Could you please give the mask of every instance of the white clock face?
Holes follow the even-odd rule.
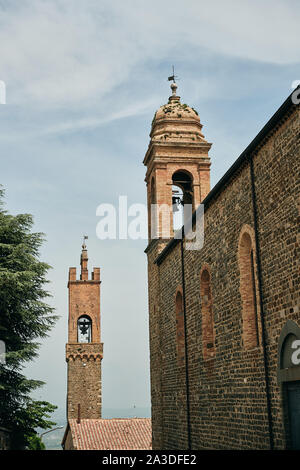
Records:
[[[87,343],[91,342],[91,328],[92,324],[90,318],[86,316],[83,316],[78,319],[78,342],[81,343]]]

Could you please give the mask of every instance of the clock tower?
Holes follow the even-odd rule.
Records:
[[[100,316],[100,268],[94,268],[89,280],[88,267],[88,255],[84,237],[80,261],[81,271],[79,279],[77,279],[75,267],[69,268],[69,278],[68,282],[69,296],[68,341],[66,345],[67,379],[67,419],[75,418],[92,419],[101,418],[102,397],[101,376],[101,363],[103,356],[103,343],[101,343]]]

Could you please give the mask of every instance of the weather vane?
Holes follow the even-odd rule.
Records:
[[[168,77],[168,81],[174,80],[173,81],[174,84],[175,82],[175,78],[179,78],[176,76],[175,75],[174,68],[174,64],[172,67],[173,71],[173,75],[172,75]]]
[[[85,242],[86,239],[87,241],[88,237],[89,236],[85,235],[83,237],[83,243],[82,247],[86,247]]]

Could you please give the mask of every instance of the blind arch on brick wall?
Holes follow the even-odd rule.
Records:
[[[185,340],[184,321],[183,298],[183,294],[180,286],[177,290],[175,298],[176,322],[176,340],[177,356],[177,360],[179,365],[183,365],[185,360]]]
[[[245,349],[252,349],[258,346],[260,342],[260,334],[259,307],[256,259],[254,230],[248,225],[244,225],[240,234],[238,248],[238,259],[240,275],[240,292],[242,303],[243,338],[243,344]]]
[[[212,297],[211,278],[210,269],[208,265],[204,265],[200,273],[200,292],[201,306],[202,328],[202,348],[204,361],[213,357],[214,357],[215,353],[214,328],[213,314],[212,307]]]

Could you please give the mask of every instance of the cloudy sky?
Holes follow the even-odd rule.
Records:
[[[0,105],[0,128],[1,182],[6,190],[7,209],[12,213],[33,213],[36,230],[47,234],[40,257],[54,267],[49,274],[52,303],[61,319],[43,343],[38,360],[26,368],[27,375],[48,382],[36,395],[57,404],[64,412],[66,395],[66,366],[64,355],[67,338],[67,278],[69,266],[78,266],[82,235],[88,234],[90,266],[100,266],[102,279],[102,339],[104,343],[103,378],[103,407],[111,408],[149,407],[150,397],[145,240],[99,240],[96,236],[96,208],[101,202],[117,204],[119,195],[128,195],[128,203],[146,203],[146,194],[142,161],[148,144],[151,121],[157,108],[167,101],[170,91],[167,79],[174,63],[178,77],[178,92],[182,100],[198,110],[205,136],[213,145],[210,153],[212,161],[211,182],[213,186],[290,93],[292,82],[300,78],[299,49],[300,3],[296,0],[189,0],[183,1],[107,0],[0,0],[0,78],[7,86],[7,105]]]

